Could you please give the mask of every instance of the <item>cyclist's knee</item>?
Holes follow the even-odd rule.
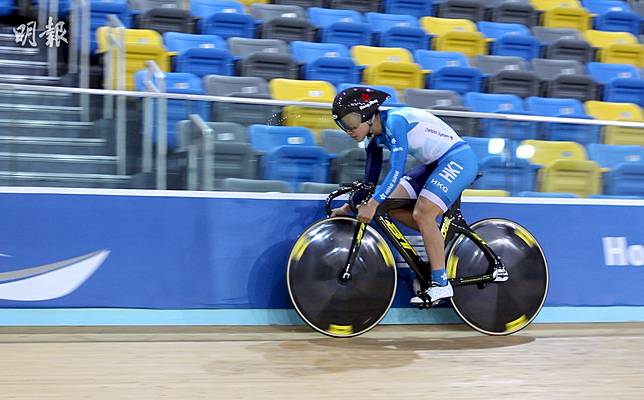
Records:
[[[424,197],[420,197],[417,202],[412,213],[412,217],[417,224],[421,223],[425,221],[435,221],[437,217],[443,213],[442,209],[440,207]]]

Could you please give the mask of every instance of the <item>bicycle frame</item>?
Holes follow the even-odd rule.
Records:
[[[473,276],[454,278],[450,279],[452,286],[460,286],[474,284],[482,285],[493,281],[499,276],[503,274],[507,277],[507,273],[499,257],[493,252],[482,238],[469,227],[462,215],[460,207],[461,201],[460,197],[443,215],[440,229],[446,246],[459,234],[463,234],[474,242],[483,253],[488,261],[489,266],[485,274]],[[416,200],[412,199],[386,199],[378,208],[373,220],[401,255],[405,261],[416,274],[423,287],[428,287],[431,281],[430,274],[429,262],[423,261],[405,236],[394,223],[389,215],[390,210],[403,208],[412,209],[415,204]],[[358,222],[353,238],[348,260],[340,279],[345,282],[351,279],[351,267],[358,253],[366,225]],[[358,183],[354,183],[353,187],[345,186],[328,197],[326,207],[328,216],[330,213],[330,201],[338,195],[352,191],[349,202],[352,205],[352,197],[360,187]]]
[[[452,286],[459,286],[473,284],[481,284],[492,282],[495,278],[494,274],[495,270],[504,270],[501,260],[487,245],[481,237],[469,227],[462,215],[460,207],[461,202],[460,197],[443,216],[440,229],[446,245],[459,234],[463,234],[474,242],[478,248],[482,251],[489,263],[489,267],[485,274],[476,276],[464,277],[450,279]],[[402,199],[390,199],[384,201],[378,209],[374,220],[410,267],[416,274],[423,285],[429,285],[429,263],[423,261],[413,248],[407,239],[392,221],[388,214],[389,210],[404,208],[412,208],[416,200]]]

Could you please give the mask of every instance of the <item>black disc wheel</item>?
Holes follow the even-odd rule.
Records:
[[[294,245],[288,261],[286,275],[287,285],[292,302],[296,311],[307,324],[321,333],[335,337],[352,337],[366,332],[375,326],[386,314],[394,299],[397,281],[397,276],[394,258],[385,240],[373,227],[367,224],[356,259],[351,268],[351,278],[346,282],[340,279],[345,270],[349,255],[353,237],[358,223],[355,219],[344,217],[337,217],[319,221],[308,228],[300,236]]]
[[[533,320],[542,308],[547,294],[549,277],[547,263],[541,248],[536,240],[525,228],[514,222],[503,219],[486,219],[474,223],[471,227],[487,244],[501,260],[508,273],[508,280],[503,282],[492,282],[484,284],[467,284],[454,287],[454,295],[451,301],[457,313],[471,327],[483,333],[491,335],[507,335],[521,330]],[[483,253],[472,240],[461,234],[454,242],[448,253],[447,266],[449,279],[477,276],[488,272],[489,264]]]

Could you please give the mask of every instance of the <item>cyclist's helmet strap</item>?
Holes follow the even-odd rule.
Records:
[[[356,87],[349,88],[337,94],[333,102],[332,113],[334,121],[344,130],[347,128],[343,125],[342,118],[351,113],[358,113],[361,117],[361,122],[371,121],[381,105],[391,96],[385,92],[367,87]]]

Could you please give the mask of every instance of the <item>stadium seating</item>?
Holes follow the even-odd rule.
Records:
[[[263,153],[261,160],[261,167],[264,179],[288,181],[295,190],[300,182],[327,182],[328,176],[328,157],[322,148],[315,145],[313,136],[308,129],[299,127],[289,127],[258,125],[250,125],[249,134],[252,147],[256,150]]]
[[[248,140],[245,128],[237,124],[225,122],[207,122],[208,126],[212,129],[215,142],[213,153],[213,171],[216,187],[220,186],[223,179],[230,178],[255,179],[256,171],[255,157]],[[178,148],[183,149],[187,148],[189,134],[190,130],[195,129],[194,124],[188,120],[178,122]]]
[[[215,35],[209,35],[189,34],[173,32],[164,33],[163,37],[166,48],[170,51],[170,55],[174,55],[173,63],[175,72],[185,72],[192,73],[201,77],[212,74],[223,75],[234,75],[235,71],[235,65],[233,56],[227,50],[226,42],[221,38]]]
[[[90,51],[92,52],[96,51],[97,47],[96,31],[98,28],[107,24],[108,15],[115,15],[124,26],[128,28],[133,28],[133,21],[132,12],[128,6],[127,0],[95,0],[91,2],[90,27]]]
[[[595,30],[585,30],[582,34],[585,39],[593,46],[599,49],[597,53],[597,61],[615,64],[631,64],[640,67],[644,66],[643,60],[644,58],[644,46],[640,44],[635,36],[627,32],[611,32]]]
[[[306,13],[302,7],[295,5],[271,4],[253,3],[250,7],[250,13],[261,24],[260,37],[266,39],[279,39],[289,42],[294,40],[311,41],[315,39],[315,28],[308,20]]]
[[[279,100],[326,102],[332,102],[336,93],[333,85],[325,81],[298,80],[280,79],[274,79],[269,82],[269,88],[273,98]],[[320,108],[296,106],[284,106],[282,113],[282,124],[288,126],[302,126],[317,132],[323,129],[331,129],[336,127],[327,108]]]
[[[565,142],[530,140],[522,141],[516,151],[517,157],[529,159],[532,164],[542,165],[537,177],[537,189],[542,192],[569,192],[584,197],[594,194],[601,193],[601,168],[593,161],[587,160],[585,150],[580,144],[573,142]]]
[[[388,14],[408,15],[418,18],[433,14],[433,0],[384,0],[384,12]]]
[[[138,17],[138,27],[141,29],[146,29],[153,30],[161,34],[169,32],[191,33],[195,32],[195,26],[194,19],[190,12],[191,11],[175,8],[153,8],[146,11]]]
[[[490,50],[490,54],[502,56],[517,56],[529,60],[540,56],[540,42],[532,36],[529,30],[525,25],[484,21],[479,21],[477,24],[478,30],[488,38],[494,40],[489,44]]]
[[[269,80],[276,78],[298,79],[299,75],[299,67],[296,60],[292,58],[287,44],[283,40],[275,39],[252,39],[246,38],[234,37],[228,39],[228,45],[231,53],[235,56],[239,57],[239,67],[240,75],[260,77]]]
[[[414,63],[411,54],[408,50],[401,48],[388,48],[365,46],[358,45],[352,48],[351,53],[356,64],[366,66],[363,73],[363,79],[366,84],[373,85],[385,85],[401,91],[407,88],[424,88],[424,74],[420,67]]]
[[[532,68],[542,81],[542,87],[541,94],[546,97],[575,99],[583,102],[598,99],[600,88],[591,76],[587,76],[583,66],[579,61],[569,60],[532,59],[531,64]]]
[[[273,192],[284,193],[290,193],[294,191],[293,186],[286,182],[280,180],[254,179],[226,178],[221,182],[221,189],[225,191],[240,192],[260,192],[269,193]]]
[[[378,41],[379,46],[384,47],[397,47],[406,49],[412,51],[419,49],[429,49],[429,36],[420,27],[417,18],[409,15],[398,15],[370,12],[366,14],[367,22],[379,36]]]
[[[593,60],[594,55],[594,51],[592,47],[581,35],[577,30],[568,28],[552,28],[537,26],[533,26],[532,31],[536,39],[541,43],[545,58],[551,59],[570,60],[574,60],[584,64]]]
[[[540,78],[532,71],[527,71],[525,60],[519,57],[507,56],[481,55],[474,58],[474,65],[488,76],[485,84],[487,92],[492,93],[512,94],[521,97],[537,96],[540,92]]]
[[[595,101],[589,101],[584,104],[587,113],[596,119],[605,120],[628,121],[637,122],[644,121],[644,116],[641,109],[638,105],[630,103],[619,103]],[[625,145],[640,145],[644,146],[644,137],[642,128],[631,127],[611,126],[605,126],[603,129],[603,138],[602,142],[606,144]]]
[[[579,4],[578,0],[531,0],[532,5],[543,13],[541,17],[542,25],[546,27],[559,28],[572,28],[580,31],[584,31],[591,28],[591,17],[589,12]]]
[[[585,119],[593,119],[584,112],[582,103],[574,99],[566,99],[535,97],[528,97],[526,101],[527,110],[536,115],[540,115],[552,117],[578,118]],[[545,122],[540,124],[544,139],[548,140],[563,141],[573,141],[584,144],[593,143],[599,143],[600,139],[600,126]]]
[[[487,20],[495,22],[521,24],[530,27],[538,24],[539,15],[528,1],[489,0],[484,2],[486,9]]]
[[[436,89],[452,90],[462,94],[469,92],[478,92],[482,90],[483,77],[480,71],[476,68],[470,67],[467,59],[462,53],[424,50],[416,50],[414,57],[416,61],[422,68],[432,72],[427,75],[427,88]]]
[[[487,40],[477,29],[473,22],[466,19],[455,19],[431,17],[427,16],[420,19],[421,25],[426,32],[435,36],[432,40],[432,46],[434,50],[460,52],[469,57],[478,55],[487,54]]]
[[[633,103],[644,106],[644,80],[639,78],[637,67],[627,64],[610,64],[604,63],[592,62],[587,65],[589,74],[598,82],[603,85],[603,100],[610,102],[620,102]]]
[[[582,0],[583,6],[591,12],[596,15],[594,25],[596,29],[604,31],[628,32],[636,36],[640,34],[640,16],[633,12],[627,2],[616,0]]]
[[[603,168],[605,172],[603,176],[604,189],[603,193],[610,195],[631,196],[644,196],[644,147],[640,146],[620,146],[600,144],[594,144],[588,146],[589,157],[598,163]]]
[[[204,78],[206,95],[248,98],[271,99],[267,83],[263,78],[213,75],[209,75]],[[281,112],[281,106],[270,105],[228,102],[215,102],[213,105],[213,119],[217,121],[226,122],[232,122],[244,125],[261,124],[266,124],[279,119]]]
[[[167,139],[168,147],[172,148],[176,147],[178,143],[178,138],[177,125],[179,121],[188,119],[190,114],[198,114],[205,120],[209,120],[208,102],[170,99],[167,102]],[[189,94],[204,94],[201,80],[195,75],[187,73],[171,73],[165,73],[166,93]],[[135,73],[135,88],[139,91],[147,91],[144,83],[148,70],[142,70]],[[154,132],[153,136],[156,140],[157,135],[156,133],[157,121],[153,119],[153,128]],[[152,79],[153,83],[156,80]]]
[[[485,11],[484,5],[482,2],[467,0],[444,0],[437,3],[436,12],[437,17],[456,19],[464,19],[476,22],[477,21],[483,20]]]
[[[344,45],[336,43],[320,43],[300,41],[293,41],[291,44],[292,53],[296,60],[302,64],[301,72],[302,78],[312,80],[323,80],[335,85],[346,82],[355,83],[360,83],[362,72],[360,68],[356,66],[347,49]]]
[[[125,70],[126,75],[125,90],[134,90],[135,86],[134,81],[134,73],[145,68],[145,62],[152,59],[163,72],[170,72],[170,65],[169,56],[163,44],[162,37],[155,31],[139,29],[125,29],[123,34],[125,45],[125,57],[126,61]],[[97,53],[102,54],[108,51],[112,46],[107,37],[113,30],[107,27],[100,27],[97,31],[97,42],[98,44]],[[111,87],[105,87],[105,89],[118,89],[117,74],[117,56],[115,52],[111,58],[112,70]]]
[[[362,15],[356,11],[348,9],[330,9],[317,7],[313,7],[308,10],[310,21],[320,29],[320,42],[342,44],[350,48],[356,45],[364,45],[368,46],[372,45],[372,29],[368,24],[364,23]]]
[[[505,94],[469,93],[464,96],[464,104],[469,107],[474,111],[493,113],[525,115],[532,115],[526,112],[522,100],[517,95]],[[533,139],[537,137],[537,123],[525,121],[509,121],[493,119],[486,119],[481,122],[481,136],[486,137],[501,137],[518,140],[529,139]]]
[[[250,15],[246,14],[243,4],[230,0],[191,0],[191,9],[192,15],[200,18],[198,25],[201,33],[217,35],[225,39],[236,37],[255,38],[256,20]]]

